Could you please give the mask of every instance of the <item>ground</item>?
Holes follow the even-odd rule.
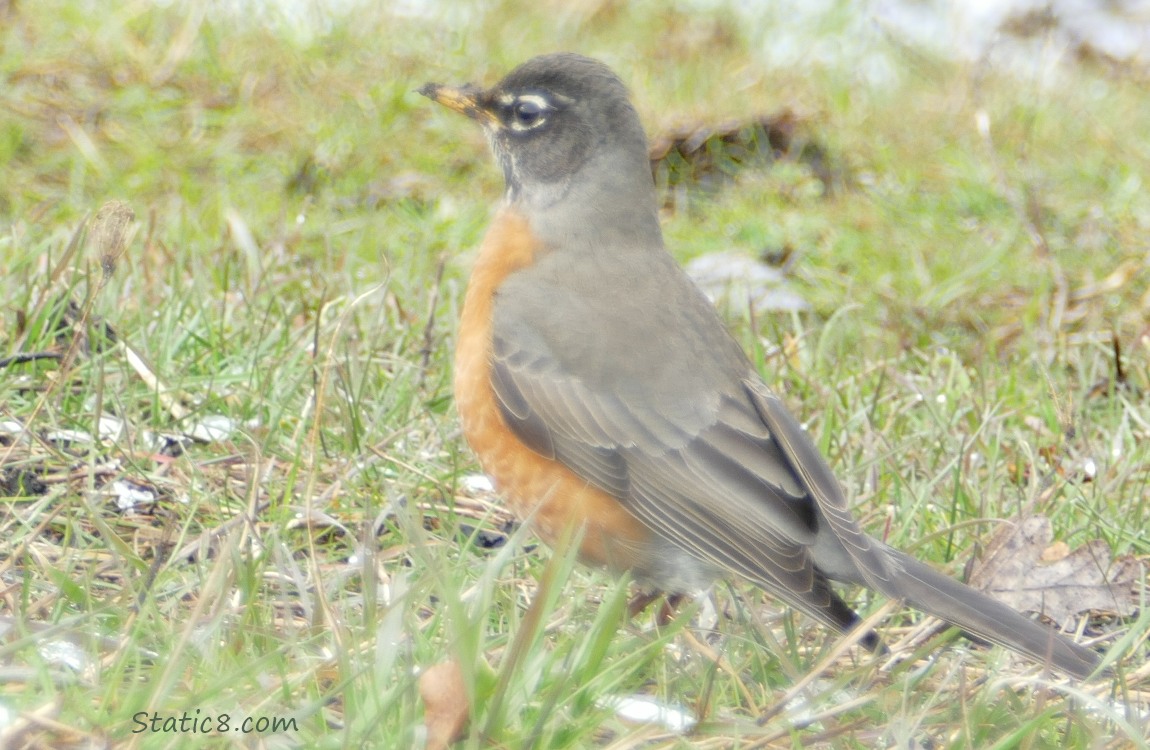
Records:
[[[1146,747],[1149,618],[1135,607],[1081,605],[1066,621],[1121,659],[1116,678],[1070,685],[998,650],[973,649],[908,611],[847,591],[864,615],[878,612],[887,655],[856,649],[735,580],[661,621],[653,611],[625,618],[628,584],[537,544],[473,478],[478,469],[459,435],[449,384],[453,334],[470,259],[502,188],[479,129],[415,94],[423,82],[490,82],[532,54],[569,48],[604,59],[623,76],[651,135],[699,131],[721,173],[691,179],[688,156],[659,165],[668,245],[680,261],[733,250],[773,266],[803,310],[725,305],[731,328],[830,459],[869,532],[960,576],[1022,516],[1050,519],[1042,555],[1064,561],[1086,548],[1100,577],[1126,569],[1125,589],[1144,590],[1150,545],[1150,140],[1146,71],[1093,55],[1069,56],[1040,70],[1003,69],[945,57],[874,32],[867,42],[885,62],[858,66],[820,54],[858,25],[827,20],[816,41],[787,37],[783,20],[704,4],[640,2],[415,4],[286,15],[272,7],[47,0],[0,3],[0,222],[0,745],[15,747],[421,747],[427,737],[420,674],[452,662],[469,711],[466,747]],[[721,138],[751,121],[782,118],[794,139],[779,157],[735,164]],[[684,709],[699,723],[690,735],[621,718],[620,700],[640,695]]]

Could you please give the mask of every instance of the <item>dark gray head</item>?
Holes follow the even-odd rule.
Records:
[[[497,84],[486,91],[474,86],[452,87],[428,83],[419,92],[480,122],[503,169],[510,194],[515,198],[525,191],[546,202],[567,194],[572,178],[593,160],[600,171],[606,165],[626,182],[635,178],[635,170],[649,184],[650,178],[646,137],[624,85],[607,66],[596,60],[569,52],[535,57],[516,68]]]

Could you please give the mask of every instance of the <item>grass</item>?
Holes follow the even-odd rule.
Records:
[[[1147,293],[1150,149],[1133,126],[1150,116],[1144,81],[1085,64],[1067,64],[1056,84],[927,59],[890,45],[899,79],[883,87],[866,86],[846,67],[771,68],[757,61],[774,28],[720,10],[688,12],[650,3],[523,7],[500,1],[431,17],[368,9],[293,22],[266,8],[263,22],[194,4],[45,2],[0,4],[1,113],[0,357],[47,352],[51,357],[0,368],[0,618],[0,734],[11,747],[420,747],[423,729],[417,670],[454,658],[475,706],[465,747],[531,747],[1146,747],[1147,618],[1102,622],[1107,644],[1126,639],[1119,680],[1062,688],[1000,650],[941,649],[911,613],[888,613],[882,630],[894,653],[921,657],[893,665],[854,649],[835,655],[836,639],[739,582],[720,586],[667,625],[621,617],[627,584],[541,547],[521,528],[494,549],[509,520],[492,498],[465,490],[462,477],[477,470],[459,435],[450,398],[450,348],[468,263],[501,187],[479,132],[412,93],[424,81],[492,80],[533,53],[569,47],[607,59],[630,84],[649,131],[794,108],[846,179],[831,195],[801,161],[743,172],[715,193],[693,194],[664,219],[669,245],[681,260],[713,250],[793,251],[792,280],[813,308],[808,314],[733,316],[731,326],[831,459],[868,530],[957,574],[998,525],[1025,509],[1045,513],[1071,548],[1100,537],[1116,555],[1150,555],[1150,297]],[[607,700],[639,692],[688,708],[701,722],[689,737],[620,720]],[[292,719],[285,731],[185,735],[164,729],[164,717]],[[128,487],[152,498],[126,512],[117,503]],[[200,442],[184,436],[211,424],[226,430]],[[858,594],[864,613],[881,604]]]

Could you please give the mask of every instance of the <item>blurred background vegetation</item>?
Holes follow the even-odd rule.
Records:
[[[734,330],[831,459],[869,531],[959,574],[1002,519],[1041,512],[1071,549],[1100,538],[1115,558],[1150,555],[1150,267],[1150,116],[1144,23],[1123,4],[989,5],[618,1],[251,3],[10,0],[0,3],[0,746],[11,747],[420,747],[427,740],[417,675],[436,662],[460,663],[471,719],[465,740],[471,747],[1145,747],[1147,623],[1102,612],[1085,628],[1106,647],[1121,642],[1130,669],[1119,685],[1059,689],[1004,653],[921,647],[913,613],[891,615],[883,632],[894,652],[922,657],[895,665],[860,652],[829,659],[836,639],[741,585],[722,586],[667,625],[620,617],[627,586],[542,548],[513,525],[475,476],[451,407],[449,352],[469,260],[502,189],[479,130],[413,93],[425,81],[490,83],[533,54],[568,49],[601,58],[621,74],[655,140],[694,145],[657,164],[669,247],[683,263],[729,251],[753,260],[788,290],[787,305],[748,305],[741,291],[724,306]],[[294,719],[290,730],[196,734],[140,729],[133,717],[196,715]],[[617,698],[638,694],[685,707],[700,722],[691,737],[621,719]],[[754,122],[782,129],[786,147],[762,149]],[[786,691],[812,670],[819,675],[798,697]]]

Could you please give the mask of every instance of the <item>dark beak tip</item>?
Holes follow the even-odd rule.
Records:
[[[417,93],[428,98],[434,99],[438,91],[441,87],[441,84],[435,83],[426,83],[415,91]]]

